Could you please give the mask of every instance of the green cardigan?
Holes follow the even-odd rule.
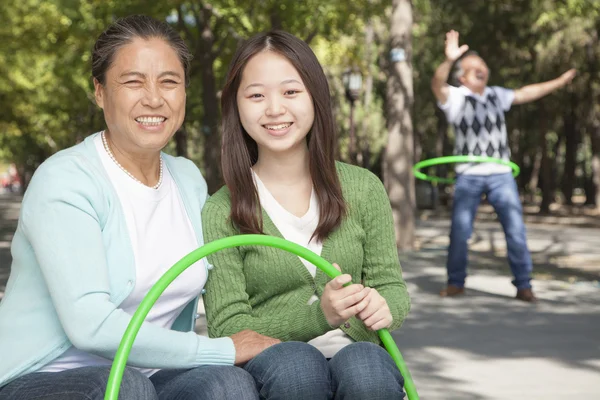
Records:
[[[274,248],[260,246],[246,246],[219,251],[208,258],[214,267],[208,279],[204,300],[210,337],[229,336],[245,329],[250,329],[262,334],[285,341],[308,341],[333,329],[328,324],[318,301],[308,305],[309,298],[316,292],[321,297],[328,277],[318,268],[314,279],[297,256]],[[340,226],[324,241],[321,256],[330,262],[339,264],[343,272],[351,274],[354,282],[361,282],[366,286],[375,288],[386,300],[393,316],[391,330],[399,328],[410,309],[410,301],[398,259],[392,213],[387,194],[380,180],[368,170],[337,162],[337,169],[348,211]],[[206,243],[240,233],[230,222],[230,196],[227,188],[223,187],[207,201],[202,212],[203,230]],[[379,335],[367,329],[359,319],[353,317],[340,328],[355,340],[379,343]],[[263,209],[264,234],[283,237],[267,214]]]

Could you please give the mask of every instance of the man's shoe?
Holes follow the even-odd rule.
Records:
[[[516,299],[526,302],[529,302],[534,303],[538,301],[531,288],[526,288],[524,289],[519,289],[517,290]]]
[[[454,285],[449,284],[447,287],[440,292],[440,296],[445,297],[451,297],[455,296],[462,295],[466,292],[465,291],[464,287],[459,287]]]

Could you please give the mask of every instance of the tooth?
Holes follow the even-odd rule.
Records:
[[[274,125],[267,125],[267,127],[268,129],[277,130],[286,128],[290,126],[289,122],[284,124]]]

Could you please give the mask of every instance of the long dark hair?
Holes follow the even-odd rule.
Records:
[[[313,101],[315,116],[313,124],[307,135],[309,154],[309,168],[320,211],[319,223],[313,236],[322,241],[339,226],[347,210],[335,164],[335,156],[336,128],[331,109],[329,86],[321,65],[310,47],[304,42],[291,34],[281,31],[272,31],[253,36],[242,44],[237,50],[230,65],[221,97],[222,115],[222,167],[224,179],[231,196],[231,220],[242,233],[263,233],[262,215],[258,193],[254,184],[251,168],[258,160],[258,148],[256,143],[245,131],[240,121],[237,103],[237,94],[245,67],[250,59],[257,54],[264,51],[270,51],[285,57],[297,70]]]

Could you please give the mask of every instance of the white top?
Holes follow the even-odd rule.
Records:
[[[289,212],[278,203],[260,179],[257,174],[253,173],[261,205],[284,238],[308,249],[319,255],[321,254],[322,248],[322,243],[316,239],[310,240],[319,222],[319,207],[314,190],[314,188],[311,194],[309,209],[304,216],[298,217]],[[339,328],[331,331],[308,342],[319,350],[326,358],[331,358],[340,350],[347,345],[355,342]],[[303,264],[314,278],[316,274],[316,266],[302,258],[300,258]],[[319,298],[314,293],[307,304],[311,304]]]
[[[186,254],[198,248],[199,244],[176,185],[168,169],[164,168],[162,185],[157,189],[152,189],[132,179],[109,157],[102,143],[101,134],[94,141],[104,167],[116,191],[123,209],[134,254],[136,267],[136,280],[134,289],[119,307],[132,316],[143,298],[163,274]],[[164,291],[150,311],[145,321],[161,327],[169,329],[186,305],[200,294],[208,277],[204,258],[186,270]],[[59,357],[39,370],[38,372],[57,372],[85,366],[110,365],[113,361],[72,347]],[[140,369],[145,375],[149,376],[158,370],[152,369]]]
[[[455,87],[449,85],[449,93],[446,103],[442,104],[438,102],[438,106],[443,110],[449,123],[454,126],[455,134],[455,154],[470,154],[503,158],[506,154],[506,160],[510,152],[507,143],[507,135],[504,112],[510,110],[514,97],[514,90],[496,86],[492,87],[486,87],[482,95],[473,92],[465,86]],[[456,165],[456,172],[460,174],[473,175],[487,175],[512,172],[510,166],[492,163],[465,163]],[[477,147],[477,151],[473,150]]]

